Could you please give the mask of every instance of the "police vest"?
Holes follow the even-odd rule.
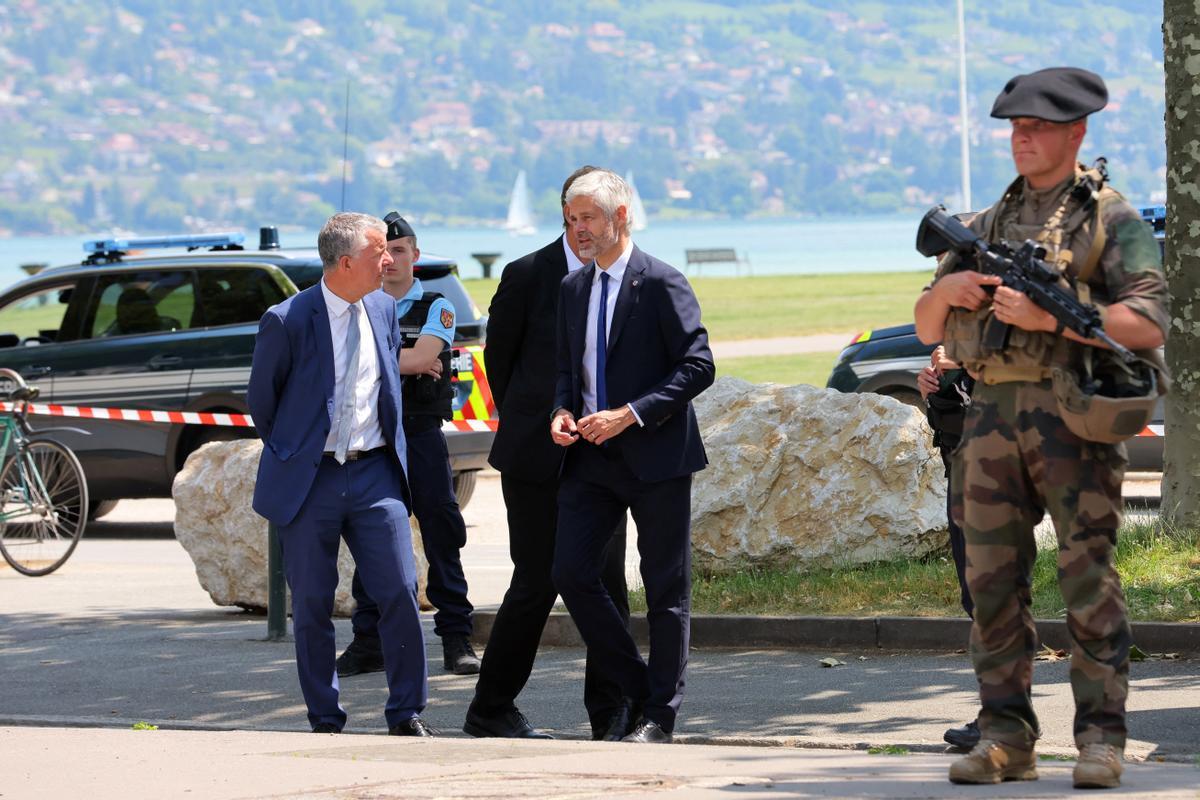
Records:
[[[445,344],[439,356],[442,364],[441,377],[436,379],[426,375],[407,375],[402,378],[403,415],[427,415],[449,420],[453,417],[452,402],[455,394],[452,384],[451,347]],[[429,311],[435,301],[444,297],[438,292],[424,292],[419,300],[415,301],[406,314],[399,318],[398,323],[402,339],[402,348],[414,348],[427,321]]]

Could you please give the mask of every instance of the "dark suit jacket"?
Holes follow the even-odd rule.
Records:
[[[610,446],[619,450],[631,471],[644,482],[662,481],[701,470],[707,462],[691,400],[714,382],[715,368],[696,298],[684,276],[670,266],[634,247],[623,278],[610,325],[606,363],[606,384],[609,409],[631,404],[645,426],[633,425],[610,441]],[[582,366],[588,305],[595,267],[588,267],[564,278],[560,291],[555,408],[565,408],[579,418],[582,410]]]
[[[548,481],[557,477],[565,450],[552,442],[549,432],[550,414],[554,410],[556,327],[559,285],[568,272],[563,240],[559,237],[544,247],[510,263],[504,268],[498,288],[490,306],[485,351],[487,374],[500,419],[499,427],[490,454],[489,463],[504,474],[531,481]]]
[[[333,349],[326,304],[319,283],[269,309],[260,320],[246,397],[263,448],[253,500],[254,511],[280,526],[290,523],[307,497],[320,462],[335,413]],[[381,381],[377,411],[384,438],[403,475],[406,462],[406,447],[402,427],[398,351],[401,341],[393,298],[380,290],[362,298],[373,334]],[[402,498],[408,508],[412,508],[406,481],[402,480]]]

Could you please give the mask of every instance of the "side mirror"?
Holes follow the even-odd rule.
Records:
[[[0,334],[0,348],[5,348],[14,347],[20,344],[20,337],[15,334],[5,333]]]

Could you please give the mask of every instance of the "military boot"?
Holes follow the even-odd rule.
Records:
[[[1120,778],[1123,771],[1122,750],[1110,744],[1090,743],[1082,747],[1073,774],[1074,788],[1113,788],[1120,786]]]
[[[381,643],[378,637],[368,637],[356,635],[348,647],[336,660],[336,669],[339,677],[345,677],[384,670],[384,663]]]
[[[480,660],[474,651],[466,635],[447,635],[442,638],[444,669],[458,675],[468,675],[480,673],[481,664]]]
[[[987,784],[1013,780],[1037,780],[1036,760],[1032,749],[1024,750],[992,740],[983,739],[966,755],[952,763],[949,772],[950,782],[958,784]]]

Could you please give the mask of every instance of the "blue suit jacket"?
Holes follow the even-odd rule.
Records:
[[[606,355],[606,386],[609,409],[631,404],[645,425],[641,427],[635,424],[610,441],[609,446],[618,449],[632,472],[642,481],[654,482],[690,474],[704,468],[707,460],[691,400],[714,382],[715,367],[697,300],[685,277],[674,268],[634,247],[623,278],[610,325]],[[555,408],[565,408],[579,418],[582,410],[582,368],[589,297],[596,267],[590,266],[568,275],[561,283],[558,316],[557,374]]]
[[[335,412],[333,351],[328,314],[320,282],[268,310],[259,323],[246,399],[263,447],[253,499],[253,510],[279,526],[290,523],[307,497],[320,462]],[[401,400],[398,355],[401,340],[393,299],[380,289],[362,298],[373,334],[381,380],[378,413],[384,439],[401,469],[401,499],[412,508],[406,478],[406,444],[401,424]]]

